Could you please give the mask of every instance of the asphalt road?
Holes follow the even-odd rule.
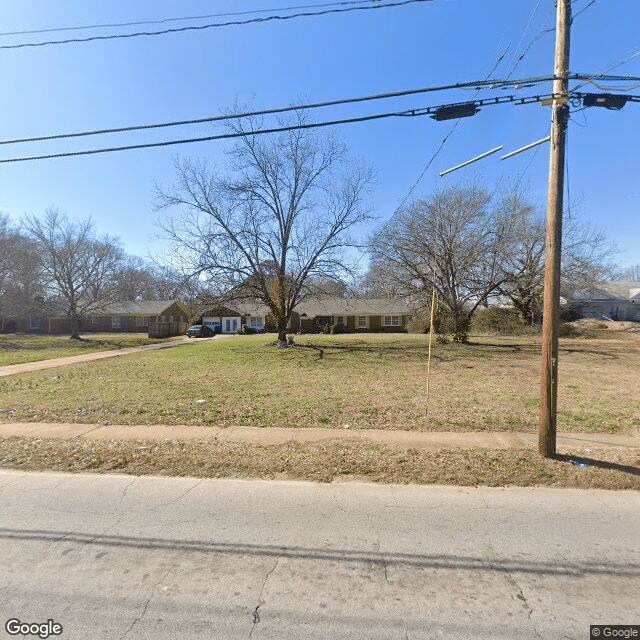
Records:
[[[27,474],[0,470],[0,637],[13,637],[5,629],[6,620],[62,625],[62,639],[264,639],[479,638],[489,640],[589,639],[589,624],[640,624],[640,493],[541,489],[481,489],[440,487],[185,479],[97,475]]]

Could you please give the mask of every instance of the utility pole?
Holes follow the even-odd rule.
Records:
[[[547,458],[556,454],[556,431],[558,368],[558,349],[562,224],[566,131],[569,117],[568,96],[569,42],[571,15],[571,0],[556,0],[557,8],[556,38],[552,111],[552,121],[548,191],[543,313],[542,344],[541,399],[539,428],[539,452]]]

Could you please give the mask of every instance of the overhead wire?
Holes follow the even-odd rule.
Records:
[[[541,0],[537,0],[537,2],[526,25],[524,29],[521,37],[516,49],[519,49],[534,19],[541,2]],[[507,75],[508,78],[513,74],[519,65],[526,55],[533,44],[538,38],[540,36],[535,36],[531,43],[527,47],[517,58],[511,70]]]
[[[148,37],[194,31],[201,31],[216,28],[281,21],[307,17],[313,17],[361,11],[366,11],[400,7],[427,2],[432,2],[436,0],[397,0],[393,2],[378,3],[367,6],[353,6],[342,8],[327,9],[315,12],[300,12],[289,15],[272,15],[264,17],[215,23],[177,27],[156,31],[141,31],[123,34],[96,35],[83,38],[70,38],[62,40],[52,40],[40,42],[32,42],[0,45],[1,50],[39,47],[121,39],[129,39],[139,37]]]
[[[601,72],[592,75],[584,79],[585,81],[574,88],[574,92],[588,84],[593,84],[597,86],[594,82],[596,80],[606,80],[605,76],[608,72],[621,66],[640,56],[640,50],[608,66]]]
[[[301,9],[322,8],[332,6],[342,6],[366,4],[370,4],[376,0],[344,0],[346,1],[302,5],[283,7],[274,7],[266,9],[258,9],[243,11],[227,12],[203,15],[169,18],[154,20],[135,21],[115,23],[107,23],[87,25],[24,30],[20,31],[0,32],[0,36],[31,35],[37,34],[111,28],[119,28],[131,26],[153,25],[215,18],[266,13],[276,11],[291,11]]]
[[[77,151],[55,153],[33,156],[28,156],[0,159],[0,164],[59,158],[101,154],[121,151],[162,147],[200,142],[239,138],[239,137],[261,135],[347,124],[364,122],[394,117],[414,117],[434,114],[440,109],[457,105],[448,104],[406,110],[381,113],[342,119],[258,129],[190,138],[184,138],[157,142],[136,144]],[[476,101],[477,106],[491,106],[510,102],[524,104],[528,102],[537,102],[550,96],[539,95],[535,96],[519,97],[514,95],[489,98]]]
[[[583,13],[597,2],[597,0],[591,0],[588,4],[572,16],[571,21],[571,23],[580,15]]]
[[[427,163],[425,167],[395,210],[396,212],[403,207],[406,202],[418,185],[436,158],[440,153],[449,139],[457,129],[461,121],[458,119],[441,142],[439,146]],[[488,73],[485,82],[489,80],[488,79],[495,71],[505,57],[510,47],[510,44],[501,55],[499,55],[496,62]],[[477,90],[475,96],[479,95]]]
[[[522,84],[530,86],[552,80],[554,76],[545,76],[530,78],[504,81],[500,80],[478,80],[442,85],[381,93],[302,104],[296,104],[283,107],[275,107],[238,113],[222,114],[197,118],[112,128],[105,128],[85,131],[19,138],[7,140],[0,140],[0,145],[42,141],[128,132],[150,129],[164,128],[262,116],[267,115],[283,114],[288,112],[313,109],[387,99],[433,92],[439,92],[448,90],[470,88],[485,88],[506,87]]]

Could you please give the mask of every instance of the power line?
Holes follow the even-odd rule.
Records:
[[[592,6],[598,0],[591,0],[588,4],[579,11],[573,15],[571,19],[571,23],[580,15]]]
[[[294,6],[234,12],[229,12],[195,16],[180,17],[155,20],[138,21],[115,23],[106,23],[100,24],[27,30],[7,32],[0,32],[0,36],[30,35],[37,34],[109,28],[118,28],[130,26],[135,26],[165,24],[173,22],[179,22],[224,17],[259,14],[275,11],[289,11],[301,9],[320,8],[332,6],[341,6],[365,4],[370,4],[376,0],[353,0],[348,1],[301,5]]]
[[[481,107],[509,103],[524,105],[524,104],[539,103],[554,97],[554,94],[519,97],[514,95],[493,97],[469,102],[445,104],[401,111],[390,112],[343,119],[247,131],[192,138],[170,140],[152,143],[146,143],[71,152],[65,152],[35,156],[0,159],[0,163],[9,163],[58,158],[80,156],[149,148],[153,148],[192,143],[236,138],[240,137],[279,133],[290,131],[317,128],[377,120],[393,117],[414,117],[428,115],[436,116],[440,110],[472,105],[476,108],[476,112]],[[640,102],[640,96],[624,96],[630,102]],[[570,93],[571,96],[580,99],[584,98],[586,94],[576,93]],[[442,142],[441,148],[453,131],[453,129]]]
[[[314,123],[310,123],[265,129],[247,131],[192,138],[163,141],[159,142],[120,146],[81,151],[60,153],[16,158],[1,159],[0,163],[9,163],[36,160],[99,154],[147,148],[152,148],[200,142],[230,139],[246,136],[251,136],[278,133],[289,131],[315,128],[375,120],[392,117],[426,115],[426,113],[414,113],[407,111],[405,112],[392,112],[352,118]]]
[[[585,78],[583,83],[574,88],[574,91],[590,83],[595,85],[594,80],[607,81],[615,81],[611,79],[616,77],[614,76],[605,76],[604,74],[629,62],[640,55],[640,50],[607,67],[600,73],[593,74]]]
[[[395,211],[397,211],[403,206],[420,182],[436,158],[440,153],[448,140],[457,129],[462,120],[458,119],[444,138],[439,146],[429,160],[420,175],[408,191],[398,206]],[[499,55],[497,60],[485,79],[485,82],[493,74],[506,55],[511,45],[509,45],[505,51]],[[524,37],[541,1],[539,0],[524,31],[521,40]],[[510,72],[508,77],[514,72],[518,62]],[[474,96],[478,95],[479,89],[478,87]],[[520,58],[521,59],[526,55],[526,51]]]
[[[534,19],[542,0],[538,0],[532,12],[528,22],[524,29],[521,37],[516,48],[520,48],[521,45]],[[523,52],[517,58],[512,68],[507,77],[511,76],[524,58],[535,41],[538,39],[539,35],[536,35],[532,41]]]
[[[419,88],[311,103],[269,108],[247,112],[214,115],[198,118],[111,128],[106,128],[84,131],[18,138],[6,140],[0,140],[0,146],[5,145],[32,142],[38,142],[109,134],[208,123],[227,120],[278,114],[302,110],[306,110],[400,97],[456,89],[474,88],[478,91],[483,88],[497,88],[530,86],[553,80],[553,76],[538,77],[509,80],[482,80]],[[610,80],[640,81],[640,77],[622,76],[600,76],[604,79]],[[592,76],[581,74],[570,74],[571,79],[591,78]],[[504,56],[503,53],[494,67],[493,71]]]
[[[0,159],[0,163],[11,163],[37,160],[100,154],[130,150],[162,147],[200,142],[230,139],[241,137],[279,133],[290,131],[317,128],[370,121],[396,117],[414,117],[434,114],[440,109],[469,103],[456,103],[451,104],[431,106],[422,108],[376,114],[343,119],[270,128],[221,134],[201,137],[170,140],[151,143],[145,143],[70,152],[65,152],[34,156]],[[551,96],[540,95],[523,97],[512,95],[495,97],[474,101],[477,107],[508,103],[523,104],[538,102]]]
[[[143,31],[125,34],[96,35],[83,38],[71,38],[63,40],[55,40],[40,42],[21,43],[9,45],[0,45],[0,49],[14,49],[42,47],[52,45],[58,45],[120,39],[128,39],[138,37],[146,37],[193,31],[200,31],[215,28],[234,26],[242,26],[250,24],[290,20],[303,17],[313,17],[359,11],[366,11],[405,6],[418,3],[431,2],[436,0],[399,0],[395,2],[379,3],[369,6],[355,6],[343,8],[329,9],[316,12],[302,12],[289,15],[273,15],[261,18],[255,18],[244,20],[239,20],[201,25],[193,25],[182,27],[177,27],[156,31]]]
[[[85,131],[20,138],[8,140],[0,140],[0,145],[4,145],[29,142],[37,142],[50,140],[92,136],[141,130],[207,123],[227,120],[278,114],[301,110],[306,110],[400,97],[425,93],[468,88],[491,88],[524,85],[530,86],[553,80],[553,76],[538,77],[513,80],[488,80],[474,81],[388,92],[363,96],[331,100],[312,103],[269,108],[234,114],[222,114],[198,118],[113,128],[107,128]]]

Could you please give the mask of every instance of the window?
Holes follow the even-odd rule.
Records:
[[[112,316],[111,321],[111,327],[114,329],[120,329],[121,327],[121,318],[116,316]]]
[[[147,326],[148,324],[148,317],[146,316],[137,316],[136,319],[136,326]]]
[[[368,327],[368,317],[366,316],[358,316],[358,328],[361,329],[367,329]]]
[[[249,316],[248,326],[254,328],[263,328],[264,326],[264,316]]]
[[[394,315],[387,315],[389,316],[384,316],[384,325],[387,326],[400,326],[400,316]]]
[[[91,319],[92,324],[99,324],[100,320],[99,316],[92,316]]]
[[[345,316],[339,315],[340,316],[336,316],[336,324],[346,324],[346,320]]]

